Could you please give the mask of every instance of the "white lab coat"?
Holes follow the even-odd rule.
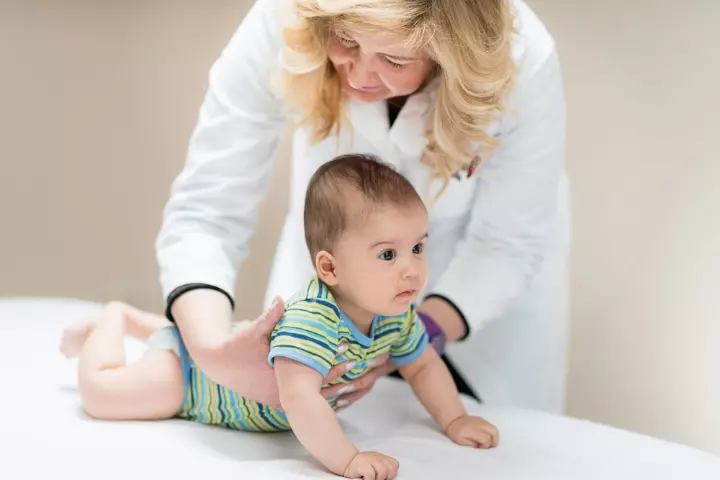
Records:
[[[473,177],[454,179],[437,203],[428,202],[430,229],[426,250],[430,278],[425,293],[438,293],[450,299],[464,314],[472,330],[469,339],[449,347],[449,355],[478,395],[487,403],[510,404],[556,412],[563,411],[567,320],[566,297],[566,259],[569,240],[568,201],[563,163],[565,120],[563,92],[554,41],[533,13],[522,1],[513,1],[519,30],[513,52],[520,70],[509,108],[487,130],[501,139],[502,147]],[[247,242],[253,231],[259,204],[266,191],[278,142],[285,123],[281,102],[271,92],[271,77],[279,66],[280,26],[276,10],[280,0],[258,0],[210,71],[209,87],[189,148],[186,165],[174,183],[156,246],[164,295],[187,283],[206,283],[234,293],[237,268],[247,254]],[[375,154],[396,166],[422,194],[434,194],[440,184],[430,182],[430,171],[418,161],[423,147],[422,127],[435,96],[434,87],[411,96],[390,129],[384,102],[370,104],[351,101],[348,110],[352,127],[314,146],[309,143],[305,129],[294,133],[290,205],[274,262],[266,302],[276,293],[286,298],[313,272],[304,241],[302,217],[305,188],[315,168],[339,154],[355,152]]]

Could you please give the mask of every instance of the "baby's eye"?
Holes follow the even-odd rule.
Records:
[[[416,254],[420,254],[423,252],[424,248],[424,244],[420,243],[416,245],[415,245],[413,249],[413,253]]]
[[[395,251],[393,250],[386,250],[380,254],[380,258],[383,260],[388,261],[392,261],[395,257]]]

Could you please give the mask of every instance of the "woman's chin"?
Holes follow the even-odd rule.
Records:
[[[387,99],[384,89],[381,91],[372,91],[370,92],[358,90],[348,86],[344,86],[343,90],[351,99],[366,103],[372,103]]]

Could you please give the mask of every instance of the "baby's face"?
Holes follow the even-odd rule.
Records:
[[[403,208],[389,206],[377,207],[363,219],[362,227],[348,230],[336,245],[335,254],[335,269],[338,284],[335,288],[346,299],[365,311],[386,316],[398,315],[407,310],[412,302],[417,298],[427,281],[427,270],[424,249],[424,245],[428,230],[428,220],[425,208],[421,204]]]

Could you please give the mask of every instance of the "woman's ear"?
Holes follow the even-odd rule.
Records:
[[[317,253],[315,257],[315,266],[319,279],[329,286],[337,285],[338,282],[335,265],[335,260],[332,254],[324,250]]]

